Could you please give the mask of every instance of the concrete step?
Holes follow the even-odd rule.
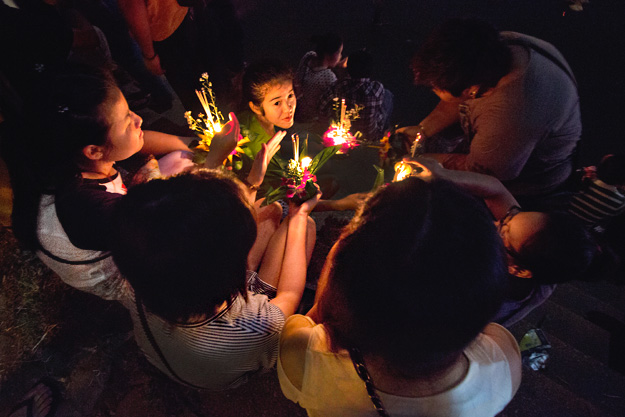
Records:
[[[599,415],[625,415],[625,375],[610,369],[607,365],[580,351],[573,345],[564,342],[553,334],[545,332],[552,347],[545,370],[535,371],[524,369],[524,384],[526,379],[533,379],[534,372],[540,374],[563,386],[573,397],[584,400],[590,403],[596,408],[603,410],[605,414]],[[522,321],[512,332],[518,340],[522,337],[525,331],[532,324]],[[539,385],[531,387],[540,396],[541,389]],[[545,382],[538,378],[533,384],[538,384]],[[525,391],[522,385],[521,391]]]
[[[532,312],[525,318],[526,326],[525,331],[535,327],[539,327],[549,334],[557,337],[565,343],[573,346],[580,351],[592,357],[603,364],[608,364],[610,356],[610,342],[611,334],[606,330],[590,322],[580,315],[548,299],[546,302]],[[519,325],[518,322],[513,328]]]
[[[618,318],[622,319],[625,315],[625,285],[617,285],[607,282],[592,282],[574,281],[565,285],[574,287],[595,298],[600,300],[604,303],[608,304],[621,312],[621,316]]]
[[[552,295],[549,300],[585,318],[589,312],[599,312],[620,320],[625,316],[625,303],[621,299],[619,303],[620,292],[623,288],[604,283],[604,285],[596,288],[602,288],[601,292],[595,291],[590,291],[584,286],[579,284],[588,284],[586,283],[570,283],[568,284],[560,285]],[[609,294],[609,299],[606,300],[605,294]]]
[[[613,414],[606,414],[604,410],[598,408],[586,400],[578,397],[562,385],[540,372],[525,371],[520,389],[506,409],[500,413],[498,417],[610,417],[618,417]]]

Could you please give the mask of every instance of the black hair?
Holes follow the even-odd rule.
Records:
[[[597,167],[597,177],[607,184],[617,186],[625,185],[625,155],[621,154],[610,154],[603,157],[600,163]]]
[[[360,50],[350,54],[347,63],[347,70],[350,77],[355,79],[364,78],[370,78],[372,70],[373,58],[369,52],[365,50]]]
[[[229,301],[238,294],[246,296],[246,264],[248,253],[256,239],[256,223],[238,181],[220,170],[200,170],[165,179],[158,179],[133,187],[117,206],[115,217],[115,237],[111,250],[115,261],[121,273],[126,277],[145,306],[155,314],[172,322],[185,321],[194,316],[210,314],[225,301]]]
[[[331,56],[337,52],[343,44],[343,40],[341,36],[336,33],[330,32],[322,35],[316,35],[311,37],[311,42],[315,43],[315,47],[314,51],[316,52],[318,58],[322,59],[327,56]]]
[[[243,76],[242,87],[242,94],[243,98],[242,109],[248,109],[248,103],[251,102],[257,106],[261,106],[269,87],[282,84],[288,82],[293,82],[294,75],[290,67],[278,60],[272,59],[265,59],[252,63],[247,67]]]
[[[415,177],[383,187],[370,198],[345,231],[338,242],[327,286],[319,301],[319,314],[330,335],[333,349],[357,347],[364,353],[383,358],[393,372],[410,377],[431,375],[448,367],[486,325],[500,307],[506,284],[506,270],[501,242],[488,211],[483,203],[447,181],[439,180],[427,182]]]
[[[89,145],[102,145],[106,142],[111,125],[110,111],[121,93],[110,73],[99,69],[83,66],[71,66],[46,76],[35,97],[30,97],[26,100],[23,114],[19,121],[14,121],[5,150],[11,160],[9,168],[14,195],[12,219],[15,235],[22,244],[28,248],[33,249],[37,247],[36,228],[39,200],[42,193],[53,193],[57,188],[80,176],[78,162],[82,156],[82,149]]]
[[[533,279],[544,284],[559,283],[569,281],[582,277],[587,269],[591,266],[598,250],[598,245],[582,221],[573,215],[562,211],[555,211],[546,213],[544,226],[522,244],[514,260],[517,265],[531,271]]]
[[[474,18],[454,18],[446,21],[431,33],[412,59],[411,66],[416,84],[447,91],[458,98],[464,90],[474,85],[480,85],[479,95],[497,84],[501,78],[511,70],[512,56],[510,50],[501,38],[499,33],[490,23]]]

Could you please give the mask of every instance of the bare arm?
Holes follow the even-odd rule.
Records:
[[[159,58],[155,53],[145,0],[118,0],[120,9],[125,18],[131,33],[138,44],[140,48],[146,64],[147,68],[157,76],[164,73],[161,67]]]
[[[336,211],[357,210],[360,205],[365,201],[369,194],[367,193],[354,193],[340,199],[336,200],[320,200],[318,204],[315,207],[314,211],[318,212],[325,211]]]
[[[277,295],[271,302],[279,307],[287,317],[293,314],[298,306],[303,293],[306,279],[307,264],[306,247],[308,220],[308,215],[320,199],[321,193],[318,193],[316,196],[298,206],[291,205],[290,210],[292,213],[287,220],[288,224],[285,252],[280,273],[280,277],[277,288]]]
[[[423,119],[418,126],[408,126],[398,129],[398,132],[403,133],[412,138],[415,137],[419,130],[427,137],[430,137],[440,132],[446,128],[459,121],[459,114],[458,103],[448,102],[441,100],[431,113]]]
[[[144,144],[141,153],[146,154],[151,154],[158,156],[179,150],[189,151],[188,144],[191,140],[191,138],[186,138],[165,133],[153,131],[146,131],[144,133]]]
[[[448,180],[477,197],[483,198],[494,218],[499,219],[503,217],[512,206],[519,206],[518,202],[499,180],[494,177],[487,175],[473,172],[452,170],[444,168],[435,160],[424,158],[419,158],[409,161],[425,169],[419,176],[423,178],[433,177]]]
[[[314,321],[318,323],[322,321],[319,316],[318,307],[317,308],[318,303],[326,289],[329,277],[330,272],[332,267],[332,261],[337,247],[336,243],[331,249],[327,257],[326,256],[326,261],[323,267],[317,284],[317,288],[315,296],[315,301],[313,306],[306,315],[310,317]]]
[[[287,320],[280,337],[280,363],[284,372],[290,383],[299,390],[302,389],[306,359],[305,358],[307,349],[314,324],[309,319],[303,316],[298,315],[294,315]]]

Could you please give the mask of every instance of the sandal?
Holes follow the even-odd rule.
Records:
[[[51,378],[45,377],[35,384],[28,392],[22,401],[13,408],[8,417],[54,417],[61,399],[61,389],[58,381]]]

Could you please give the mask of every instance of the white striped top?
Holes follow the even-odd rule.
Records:
[[[625,197],[616,186],[607,184],[599,179],[595,179],[587,184],[583,190],[579,192],[572,198],[568,211],[576,216],[589,225],[602,225],[611,218],[625,211]]]
[[[284,315],[278,307],[270,303],[267,296],[248,291],[248,301],[239,295],[220,313],[201,322],[189,325],[171,323],[145,310],[149,327],[159,347],[169,364],[179,377],[188,383],[211,390],[222,390],[236,387],[244,383],[254,374],[262,370],[274,368],[277,360],[279,336],[285,321]],[[139,346],[152,364],[175,380],[152,347],[142,327],[135,304],[130,309],[135,329],[135,337]]]

